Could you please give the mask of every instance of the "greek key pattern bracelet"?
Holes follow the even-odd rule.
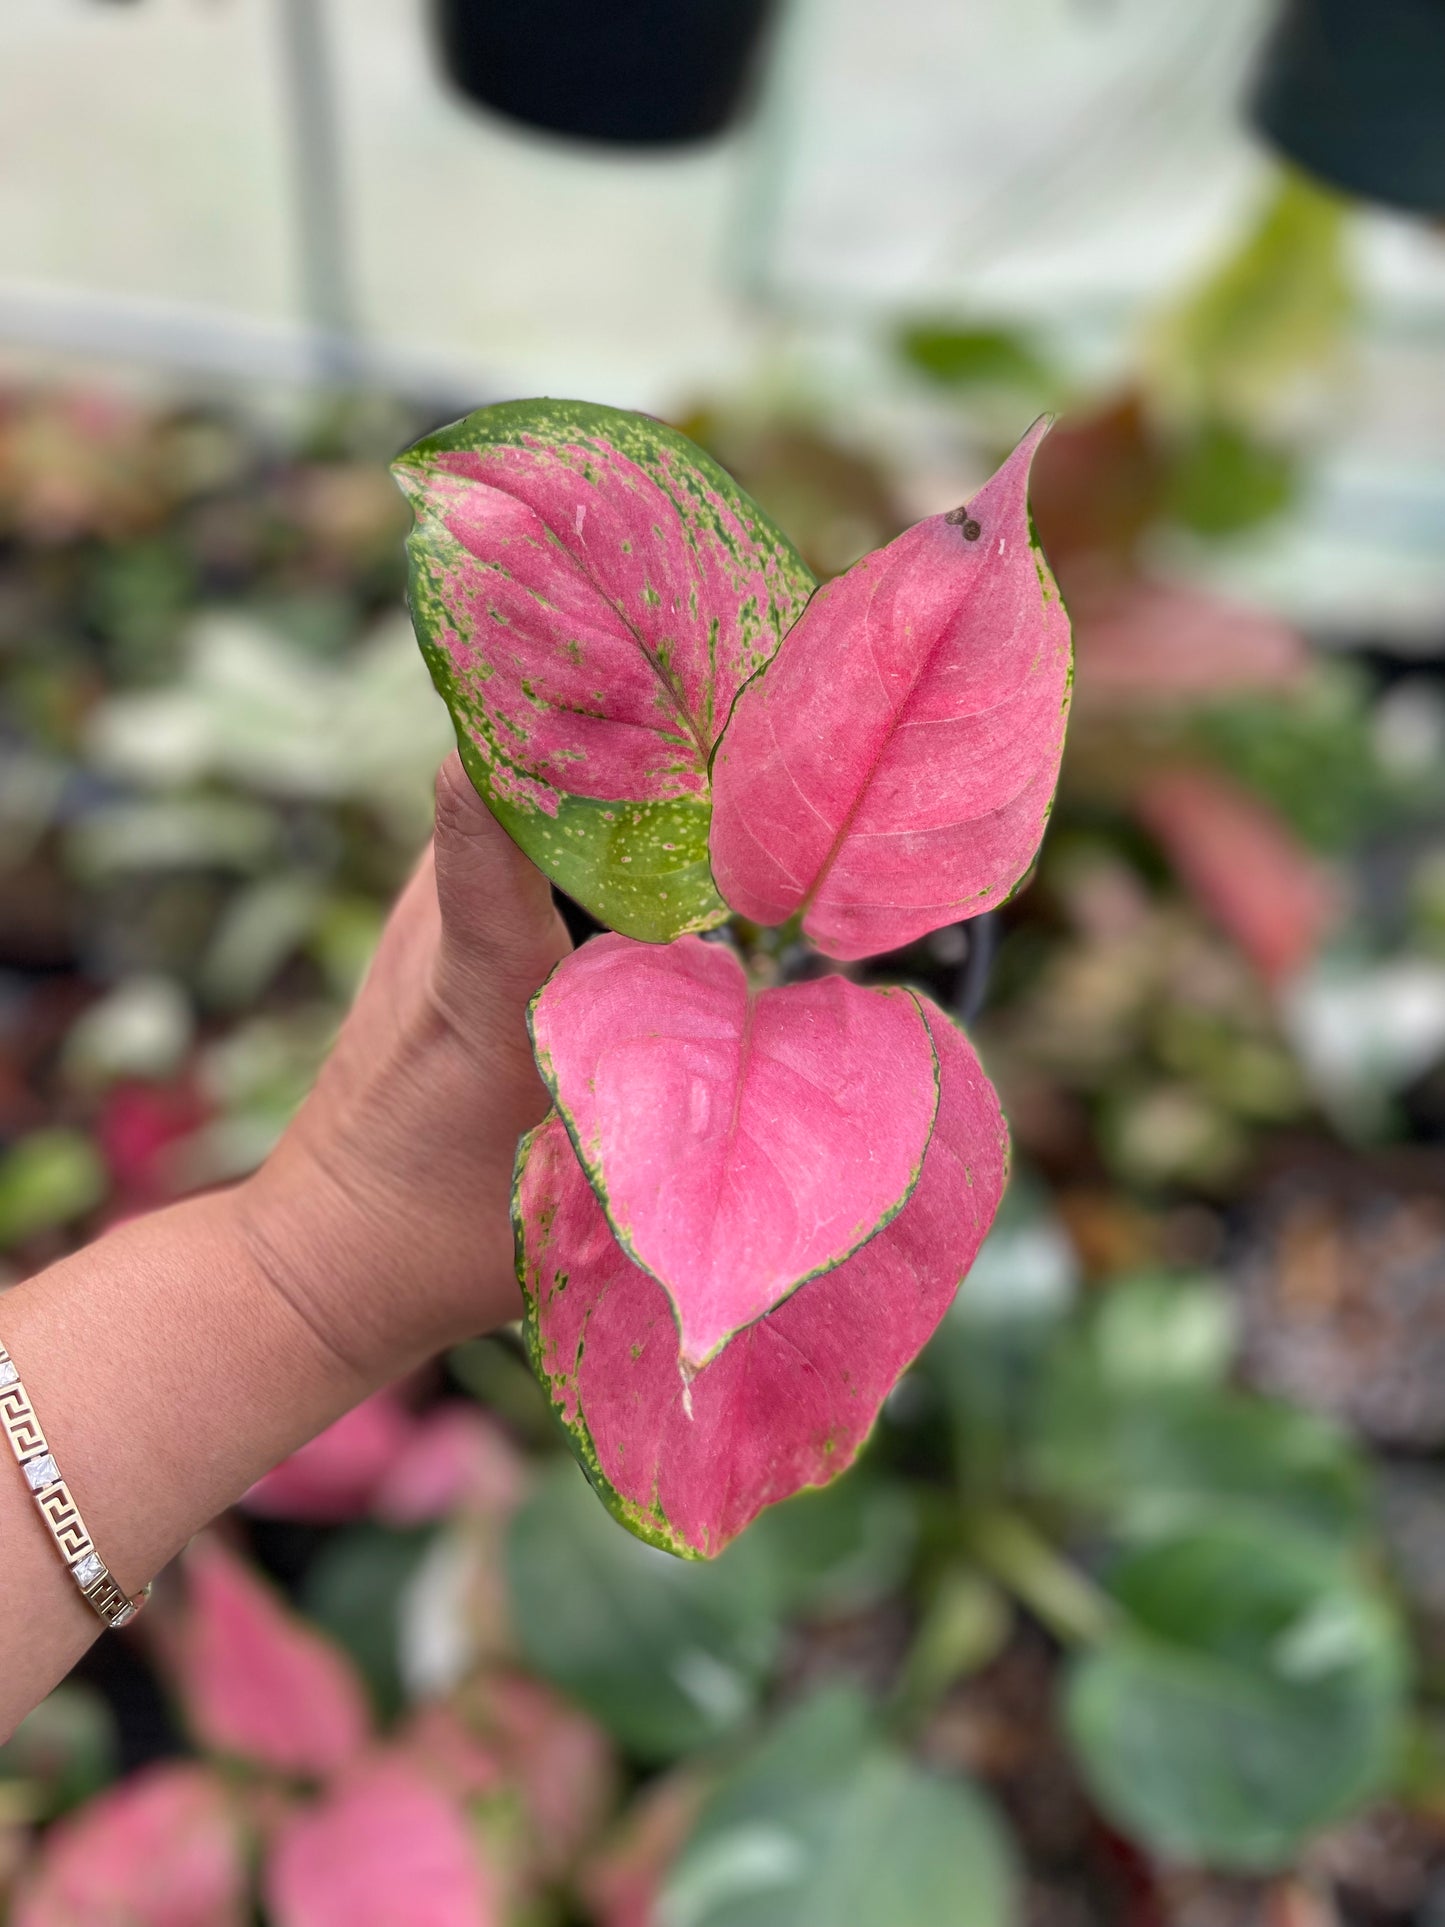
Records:
[[[96,1551],[70,1489],[62,1477],[14,1363],[0,1343],[0,1421],[24,1477],[53,1540],[77,1587],[107,1627],[119,1628],[135,1617],[151,1594],[149,1584],[133,1599],[126,1596]]]

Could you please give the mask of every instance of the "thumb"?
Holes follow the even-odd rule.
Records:
[[[550,884],[502,827],[474,788],[456,751],[442,765],[437,778],[434,850],[437,892],[442,924],[441,963],[460,991],[483,989],[492,995],[529,997],[570,945],[553,903]]]

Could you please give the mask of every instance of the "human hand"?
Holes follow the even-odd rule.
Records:
[[[360,1380],[380,1384],[449,1344],[520,1315],[509,1210],[516,1140],[543,1116],[549,1100],[534,1065],[526,1024],[526,1003],[569,946],[547,882],[490,815],[453,753],[438,773],[435,837],[393,911],[365,982],[310,1096],[261,1170],[233,1194],[242,1235],[268,1279]]]

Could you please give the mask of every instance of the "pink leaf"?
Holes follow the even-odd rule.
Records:
[[[508,1790],[505,1770],[496,1750],[471,1729],[452,1702],[432,1701],[421,1706],[408,1721],[391,1750],[393,1755],[408,1758],[452,1799],[462,1804],[503,1794]]]
[[[1132,580],[1069,591],[1081,676],[1081,699],[1091,711],[1130,712],[1256,690],[1275,691],[1297,688],[1309,668],[1309,647],[1299,632],[1266,611],[1234,603],[1193,587]]]
[[[265,1516],[320,1523],[338,1523],[362,1518],[370,1509],[374,1493],[403,1454],[417,1431],[417,1422],[389,1387],[361,1403],[259,1480],[245,1495],[243,1503],[249,1511]]]
[[[664,1286],[674,1305],[686,1368],[701,1367],[737,1331],[780,1302],[801,1283],[841,1262],[899,1209],[917,1180],[937,1105],[936,1062],[927,1027],[910,992],[861,988],[836,976],[756,993],[731,949],[690,936],[658,949],[610,935],[594,939],[563,961],[533,1002],[536,1057],[613,1228],[626,1251]]]
[[[776,926],[802,912],[804,932],[827,954],[847,960],[898,947],[935,928],[997,906],[1028,869],[1043,834],[1061,757],[1070,683],[1070,626],[1053,579],[1031,536],[1027,498],[1029,462],[1049,423],[1043,418],[965,508],[921,522],[819,591],[767,670],[744,689],[715,759],[711,854],[717,885],[731,907],[758,923]]]
[[[222,1784],[207,1769],[194,1765],[166,1765],[147,1769],[107,1792],[58,1825],[46,1836],[37,1862],[14,1906],[13,1927],[239,1927],[248,1917],[244,1858],[236,1824]]]
[[[494,1886],[463,1814],[414,1764],[397,1756],[375,1760],[330,1793],[319,1806],[298,1813],[279,1835],[266,1876],[267,1903],[278,1927],[445,1927],[500,1927],[502,1916]]]
[[[457,1702],[424,1706],[407,1724],[399,1742],[407,1755],[453,1798],[465,1802],[501,1798],[514,1808],[519,1794],[526,1824],[522,1843],[525,1867],[547,1879],[557,1879],[567,1870],[610,1810],[617,1780],[611,1747],[599,1727],[540,1682],[525,1674],[489,1671],[472,1682]]]
[[[287,1775],[322,1778],[343,1767],[367,1739],[370,1722],[364,1691],[348,1660],[325,1638],[283,1607],[270,1588],[213,1538],[194,1543],[185,1561],[189,1590],[189,1611],[174,1654],[181,1694],[192,1729],[202,1746]]]
[[[526,1474],[524,1460],[489,1414],[458,1400],[435,1409],[417,1424],[412,1437],[381,1479],[375,1491],[375,1514],[390,1525],[409,1526],[445,1517],[460,1509],[470,1509],[493,1517],[509,1514],[521,1499]]]
[[[616,1784],[612,1750],[600,1729],[541,1683],[520,1673],[495,1673],[488,1678],[478,1696],[480,1714],[501,1757],[506,1761],[509,1780],[520,1788],[536,1841],[538,1863],[555,1878],[565,1872],[607,1813]]]
[[[685,1556],[714,1556],[764,1508],[807,1486],[825,1484],[847,1468],[867,1436],[883,1399],[940,1321],[995,1214],[1005,1178],[1007,1139],[996,1098],[969,1043],[933,1005],[923,1002],[941,1066],[941,1097],[919,1184],[902,1213],[854,1256],[747,1328],[691,1380],[687,1399],[679,1382],[677,1334],[661,1289],[618,1248],[558,1119],[549,1119],[525,1141],[516,1210],[531,1354],[582,1462],[618,1517],[638,1534]]]
[[[741,684],[770,658],[814,587],[812,577],[783,535],[712,460],[677,432],[645,417],[581,403],[543,400],[485,409],[415,445],[394,466],[417,517],[410,543],[412,616],[433,677],[452,712],[471,779],[516,840],[548,874],[606,923],[654,942],[717,922],[724,914],[707,865],[710,755]]]
[[[707,1789],[692,1771],[676,1770],[664,1778],[650,1782],[634,1800],[615,1836],[584,1870],[580,1885],[597,1927],[658,1927],[657,1910],[666,1876],[697,1821]]]
[[[1180,767],[1151,775],[1136,794],[1135,811],[1198,902],[1272,985],[1287,981],[1311,961],[1341,914],[1340,895],[1328,873],[1269,805],[1221,774],[1207,769]]]

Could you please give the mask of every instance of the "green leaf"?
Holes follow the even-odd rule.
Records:
[[[952,388],[1005,387],[1023,391],[1035,399],[1052,395],[1060,385],[1056,374],[1025,336],[1015,330],[993,327],[964,328],[943,323],[916,323],[905,328],[899,338],[899,352],[909,365],[939,385]]]
[[[74,1130],[55,1128],[37,1131],[18,1141],[0,1159],[0,1248],[21,1244],[40,1233],[67,1225],[96,1207],[107,1193],[107,1177],[102,1158],[88,1138]]]
[[[1347,1436],[1312,1414],[1217,1386],[1110,1384],[1085,1350],[1061,1352],[1048,1376],[1028,1449],[1030,1483],[1040,1495],[1134,1533],[1152,1533],[1224,1514],[1280,1523],[1335,1539],[1359,1531],[1364,1509],[1364,1470]]]
[[[430,1527],[409,1531],[394,1530],[367,1523],[346,1528],[327,1541],[307,1571],[300,1600],[305,1613],[348,1651],[368,1684],[379,1715],[386,1720],[400,1711],[405,1698],[399,1665],[399,1627],[402,1599],[434,1536]]]
[[[741,1565],[757,1562],[760,1584],[771,1587],[780,1614],[842,1614],[861,1611],[876,1603],[903,1580],[915,1546],[919,1526],[912,1488],[865,1470],[858,1470],[821,1490],[809,1490],[760,1514],[730,1555]]]
[[[911,1727],[932,1709],[955,1681],[972,1675],[991,1662],[1005,1646],[1014,1622],[1008,1598],[993,1582],[968,1563],[959,1560],[945,1569],[932,1589],[895,1691],[895,1707],[900,1719]]]
[[[32,1783],[40,1791],[34,1807],[35,1818],[46,1817],[86,1801],[115,1778],[119,1764],[114,1715],[96,1691],[81,1684],[65,1684],[57,1688],[19,1724],[10,1740],[0,1747],[0,1781],[15,1780]]]
[[[1104,1813],[1138,1842],[1162,1857],[1235,1870],[1264,1870],[1289,1863],[1313,1833],[1352,1811],[1387,1784],[1401,1740],[1404,1658],[1399,1630],[1388,1608],[1343,1559],[1319,1543],[1281,1531],[1232,1523],[1190,1533],[1132,1554],[1112,1574],[1112,1590],[1127,1616],[1127,1629],[1075,1664],[1066,1692],[1067,1724],[1085,1778]]]
[[[1302,384],[1317,380],[1337,354],[1356,304],[1345,252],[1348,204],[1297,174],[1285,174],[1240,248],[1164,319],[1151,344],[1149,375],[1154,393],[1175,418],[1227,421],[1249,430],[1260,417],[1289,404]]]
[[[570,1462],[557,1462],[513,1521],[508,1540],[508,1574],[515,1622],[525,1654],[535,1669],[580,1703],[631,1752],[645,1760],[664,1760],[710,1745],[735,1730],[753,1713],[778,1649],[777,1584],[758,1557],[742,1545],[711,1563],[681,1561],[630,1536],[593,1499],[585,1480]]]
[[[931,1775],[878,1737],[864,1701],[847,1689],[831,1689],[796,1710],[718,1787],[667,1882],[659,1914],[661,1927],[917,1927],[1007,1927],[1016,1917],[1017,1877],[1006,1837],[982,1797],[965,1783]]]
[[[1300,691],[1272,698],[1262,694],[1204,708],[1190,720],[1189,733],[1197,747],[1273,805],[1308,843],[1329,850],[1346,850],[1411,812],[1437,816],[1442,799],[1438,781],[1422,785],[1393,773],[1381,759],[1374,715],[1374,692],[1367,676],[1354,665],[1335,663],[1316,673]]]
[[[648,417],[584,403],[535,399],[484,409],[414,445],[393,466],[417,518],[408,542],[410,607],[420,647],[455,724],[459,751],[473,783],[516,842],[570,896],[624,935],[657,943],[724,919],[708,858],[711,756],[741,686],[770,660],[814,588],[813,578],[788,540],[715,462],[685,437]]]
[[[1168,484],[1167,507],[1173,518],[1203,537],[1227,537],[1268,520],[1292,504],[1298,488],[1298,462],[1292,453],[1257,438],[1229,422],[1209,421],[1190,437],[1175,456]]]
[[[1114,1385],[1160,1389],[1165,1386],[1192,1387],[1219,1383],[1230,1366],[1235,1347],[1237,1314],[1234,1299],[1219,1281],[1204,1275],[1143,1274],[1119,1279],[1102,1296],[1089,1328],[1089,1348],[1101,1377]]]
[[[1056,1334],[1067,1317],[1080,1284],[1078,1261],[1061,1222],[1051,1213],[1040,1188],[1024,1174],[1013,1176],[990,1234],[918,1365],[922,1379],[936,1390],[954,1436],[955,1457],[974,1497],[1011,1482],[1021,1451],[1040,1372]]]

